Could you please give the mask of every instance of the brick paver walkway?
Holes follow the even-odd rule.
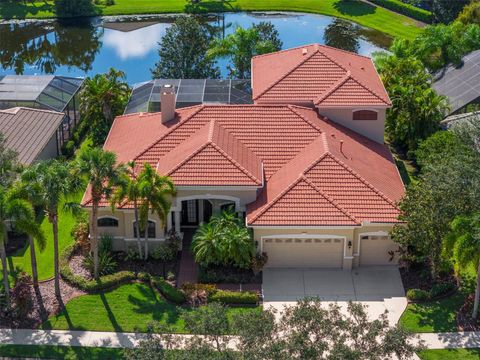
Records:
[[[195,229],[189,229],[184,231],[184,235],[183,239],[179,273],[178,280],[178,287],[185,283],[196,283],[198,276],[198,267],[194,260],[193,254],[191,253],[190,248],[193,236]]]

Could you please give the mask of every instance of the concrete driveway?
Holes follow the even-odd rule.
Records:
[[[318,297],[327,303],[336,302],[343,307],[346,307],[348,301],[358,301],[368,306],[368,312],[371,319],[376,318],[387,309],[389,313],[389,319],[391,323],[396,323],[403,312],[407,303],[404,290],[399,271],[396,267],[387,266],[357,268],[350,271],[330,269],[296,268],[267,268],[263,270],[263,284],[264,308],[272,307],[280,311],[286,306],[295,304],[296,300],[309,296]]]

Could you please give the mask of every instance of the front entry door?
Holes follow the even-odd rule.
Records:
[[[181,225],[184,226],[197,226],[198,224],[198,200],[188,200],[182,202],[182,221]]]

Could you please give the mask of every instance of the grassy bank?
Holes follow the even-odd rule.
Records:
[[[409,38],[413,38],[421,32],[415,21],[405,16],[390,11],[380,7],[376,7],[359,1],[325,0],[265,0],[201,1],[199,5],[192,6],[188,0],[115,0],[115,4],[111,6],[95,5],[91,15],[120,15],[166,13],[199,12],[262,11],[291,11],[321,14],[343,18],[354,21],[361,25],[381,31],[392,36],[399,36]],[[31,2],[11,1],[7,2],[0,2],[0,17],[6,19],[43,18],[55,17],[53,0],[39,1],[35,0]]]
[[[0,345],[0,357],[11,358],[60,359],[79,360],[83,359],[98,360],[104,360],[123,359],[123,349],[115,348],[86,347],[72,346],[61,346],[39,345]]]
[[[121,286],[112,291],[95,294],[81,296],[71,300],[59,314],[51,317],[42,327],[44,329],[77,330],[131,332],[136,331],[145,332],[149,322],[156,321],[168,328],[173,332],[180,333],[186,332],[181,314],[182,308],[167,302],[152,288],[145,284],[133,283]],[[246,311],[258,311],[258,308],[233,308],[228,308],[228,315],[231,316],[235,313]]]
[[[456,360],[460,359],[465,360],[476,360],[480,359],[480,349],[437,349],[435,350],[427,350],[423,351],[418,354],[421,360]]]

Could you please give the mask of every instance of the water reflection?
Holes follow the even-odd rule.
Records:
[[[126,72],[129,84],[147,80],[151,77],[150,70],[158,60],[158,44],[167,29],[175,19],[170,16],[155,16],[153,17],[119,18],[104,20],[98,18],[88,19],[80,23],[69,24],[54,22],[29,22],[5,24],[0,24],[0,46],[1,74],[52,74],[72,76],[83,76],[106,72],[111,67]],[[389,45],[392,39],[377,31],[363,28],[347,21],[325,16],[309,14],[275,13],[227,13],[199,17],[212,34],[223,36],[233,32],[236,26],[249,27],[262,21],[271,21],[277,29],[285,48],[317,42],[367,55]],[[217,61],[224,78],[228,75],[226,59]]]
[[[91,71],[96,54],[100,51],[102,31],[95,27],[88,21],[72,25],[55,22],[47,23],[13,23],[0,26],[0,59],[3,70],[11,69],[17,74],[23,74],[33,68],[37,73],[54,74],[59,67],[75,68],[85,72]]]

